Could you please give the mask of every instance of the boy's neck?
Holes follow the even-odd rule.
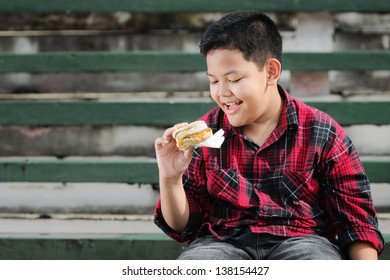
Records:
[[[243,128],[243,132],[257,144],[261,147],[267,139],[271,134],[276,127],[277,127],[283,106],[283,99],[279,93],[277,87],[273,94],[272,102],[270,104],[270,109],[264,116],[264,118],[259,119],[259,121],[248,125]]]

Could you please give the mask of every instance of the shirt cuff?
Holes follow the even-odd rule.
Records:
[[[156,206],[154,217],[154,222],[163,232],[176,241],[180,243],[184,242],[189,241],[195,238],[200,227],[201,215],[199,207],[191,200],[188,200],[189,205],[189,209],[197,209],[198,207],[199,211],[190,211],[189,220],[187,225],[183,232],[178,232],[170,227],[166,222],[162,214],[161,209],[161,201],[159,200]]]
[[[366,242],[370,244],[378,253],[378,256],[381,256],[384,250],[385,243],[382,235],[378,230],[370,228],[349,228],[339,240],[340,242],[340,246],[343,251],[345,251],[350,244],[351,243],[357,241]]]

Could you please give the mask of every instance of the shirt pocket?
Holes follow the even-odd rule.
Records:
[[[253,207],[257,207],[259,203],[258,198],[254,190],[254,186],[252,182],[246,179],[241,175],[237,169],[219,169],[217,170],[207,170],[206,174],[207,176],[207,188],[210,195],[213,199],[218,199],[214,203],[226,204],[235,208],[242,209],[247,209]]]
[[[284,169],[282,170],[277,170],[274,172],[265,176],[261,180],[261,186],[259,194],[261,205],[262,203],[261,209],[266,209],[262,215],[277,217],[289,218],[312,219],[324,213],[321,207],[322,194],[320,190],[320,186],[317,180],[313,178],[313,172]]]

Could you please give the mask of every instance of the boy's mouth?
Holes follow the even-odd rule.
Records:
[[[230,102],[224,103],[225,107],[226,107],[227,111],[232,112],[236,110],[242,103],[242,101],[237,101],[239,102]]]

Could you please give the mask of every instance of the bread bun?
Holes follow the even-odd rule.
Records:
[[[209,128],[204,121],[195,121],[182,128],[175,130],[172,135],[175,138],[177,147],[181,150],[187,149],[188,147],[193,146],[199,144],[203,142],[213,135],[211,128]]]

